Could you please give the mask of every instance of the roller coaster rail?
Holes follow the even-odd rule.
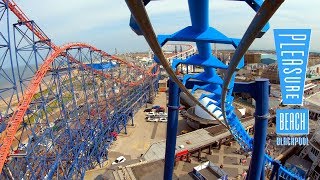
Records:
[[[258,89],[265,95],[268,91],[268,81],[263,80],[259,80],[255,83],[239,84],[234,82],[236,70],[242,68],[244,64],[243,59],[244,54],[255,39],[261,37],[269,28],[269,20],[284,0],[265,0],[267,1],[254,0],[244,1],[257,13],[241,40],[234,38],[229,38],[217,30],[209,26],[209,0],[188,0],[190,14],[192,25],[170,35],[155,35],[145,7],[151,0],[125,0],[131,12],[130,25],[133,31],[138,35],[143,35],[156,56],[155,61],[163,66],[169,75],[172,81],[198,105],[215,119],[219,121],[227,127],[236,140],[245,151],[253,151],[253,156],[247,179],[257,179],[264,178],[264,172],[266,168],[272,170],[271,179],[278,178],[289,179],[303,179],[302,177],[283,166],[277,161],[272,159],[270,156],[261,154],[264,150],[264,143],[260,146],[254,144],[255,140],[265,140],[265,134],[255,132],[254,139],[250,137],[244,129],[241,123],[233,111],[232,102],[233,100],[232,93],[234,89],[244,85],[252,88],[252,84],[257,84]],[[178,59],[174,60],[171,67],[165,58],[160,46],[164,46],[167,41],[187,41],[196,42],[199,53],[184,60]],[[226,65],[214,56],[212,55],[210,43],[232,44],[235,48],[235,53],[230,64]],[[205,72],[194,75],[186,74],[181,82],[174,72],[177,66],[182,63],[196,65],[204,67]],[[175,143],[174,137],[167,136],[167,141],[173,142],[166,150],[165,179],[171,179],[173,171],[173,163]],[[193,92],[199,89],[207,91],[210,94],[203,94],[198,101],[184,85],[190,79],[201,81],[206,84],[201,86],[195,85],[191,92]],[[255,127],[266,128],[264,124],[268,114],[264,114],[268,104],[262,101],[262,97],[256,97],[262,102],[261,107],[256,110],[257,117]],[[217,69],[223,69],[227,70],[227,74],[221,77],[216,72]],[[177,93],[175,85],[171,85],[170,88],[174,88],[169,92]],[[170,106],[178,106],[172,98]],[[210,106],[214,109],[212,113],[208,110]],[[264,120],[262,124],[258,120]],[[265,132],[265,128],[260,130]],[[175,112],[171,111],[172,115]],[[172,124],[173,129],[175,124]]]
[[[142,105],[150,100],[158,87],[157,81],[160,68],[155,63],[146,70],[131,63],[110,55],[90,45],[83,43],[69,43],[59,47],[53,44],[36,23],[28,18],[13,1],[1,1],[0,7],[5,16],[1,16],[1,22],[5,21],[8,32],[6,44],[0,47],[5,47],[10,56],[11,69],[7,70],[0,67],[0,71],[5,73],[10,81],[11,87],[4,90],[11,91],[9,100],[2,97],[4,91],[0,91],[0,96],[6,107],[5,113],[1,117],[1,160],[1,177],[14,178],[47,178],[58,177],[65,178],[76,177],[83,178],[85,171],[98,165],[108,158],[108,148],[114,139],[112,134],[122,132],[126,133],[126,126],[130,119],[133,126],[133,115]],[[11,79],[8,74],[14,71],[14,59],[11,55],[10,42],[9,13],[8,8],[19,18],[18,23],[13,24],[14,33],[15,57],[18,74],[12,73]],[[96,64],[107,63],[117,65],[110,70],[97,70],[92,67]],[[13,104],[14,95],[19,104]],[[192,47],[185,45],[187,52]],[[1,61],[9,60],[5,55]],[[28,76],[27,70],[31,72]]]
[[[152,99],[158,88],[159,66],[155,63],[148,67],[141,67],[131,62],[116,57],[85,43],[68,43],[62,46],[56,46],[34,21],[29,19],[13,0],[1,0],[0,5],[0,36],[1,40],[0,49],[0,80],[4,80],[5,84],[0,86],[0,101],[2,110],[0,128],[0,178],[24,178],[39,179],[56,177],[65,179],[74,178],[83,178],[86,170],[93,168],[108,159],[108,150],[114,139],[114,133],[126,132],[126,127],[129,121],[133,124],[133,115],[139,108]],[[18,22],[10,26],[9,17],[9,10],[17,17]],[[115,67],[108,69],[95,69],[96,65],[107,63]],[[186,49],[173,55],[174,56],[184,54],[194,47],[185,44]],[[13,43],[9,40],[13,28]],[[10,65],[9,68],[2,67],[4,63]],[[10,47],[14,44],[14,48]]]

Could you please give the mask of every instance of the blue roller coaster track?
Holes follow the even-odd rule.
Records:
[[[209,26],[209,0],[188,0],[189,9],[191,20],[191,25],[170,35],[155,35],[145,7],[151,0],[136,1],[138,0],[126,0],[128,6],[132,14],[130,20],[130,25],[133,31],[138,35],[143,35],[156,56],[154,60],[165,68],[171,79],[184,92],[198,105],[215,119],[218,120],[228,128],[241,147],[247,151],[253,151],[253,156],[248,175],[248,179],[264,179],[264,173],[265,169],[272,169],[271,179],[278,178],[291,180],[295,179],[299,180],[304,178],[291,171],[266,154],[260,154],[265,152],[265,132],[262,128],[266,127],[266,123],[268,110],[268,100],[262,98],[268,98],[268,81],[264,80],[256,80],[256,87],[251,84],[247,84],[246,88],[250,87],[254,87],[263,92],[263,97],[254,97],[263,103],[259,108],[257,104],[255,131],[254,139],[247,133],[233,110],[232,103],[233,99],[232,92],[236,90],[235,81],[236,70],[242,68],[244,64],[243,56],[255,38],[261,37],[270,27],[268,21],[283,2],[285,0],[243,0],[257,13],[244,35],[242,39],[228,37],[214,28]],[[196,42],[198,53],[184,60],[179,59],[175,59],[171,65],[166,61],[160,46],[164,45],[169,41],[175,41]],[[236,50],[231,62],[228,66],[212,54],[211,43],[224,44],[231,44]],[[204,72],[196,74],[185,74],[181,82],[174,72],[179,64],[195,65],[203,67]],[[194,85],[191,91],[193,93],[199,89],[209,92],[202,95],[199,100],[195,99],[190,93],[188,89],[184,86],[189,80],[195,80],[202,82],[201,85]],[[171,170],[165,170],[165,178],[168,179],[172,178],[172,168],[174,166],[165,166],[171,169]],[[218,69],[226,70],[227,74],[220,76],[217,72]],[[173,88],[172,93],[177,93],[177,89],[174,88],[174,84],[169,87]],[[214,109],[213,113],[208,110],[210,106]]]

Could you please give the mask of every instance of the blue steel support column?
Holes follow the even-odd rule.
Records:
[[[253,148],[252,159],[251,161],[247,179],[250,180],[259,180],[261,176],[262,171],[264,171],[264,159],[266,139],[267,133],[268,119],[269,113],[268,115],[269,101],[269,83],[268,79],[257,79],[255,85],[255,89],[258,91],[254,94],[254,98],[256,102],[256,106],[254,132]]]
[[[165,161],[164,174],[164,179],[167,180],[171,180],[172,178],[173,173],[175,156],[176,138],[177,132],[178,118],[178,114],[180,94],[180,90],[178,86],[170,79],[169,82],[169,93],[168,114],[167,130],[166,141]]]
[[[203,32],[207,30],[209,26],[209,1],[207,0],[200,0],[202,1],[196,0],[188,0],[190,16],[191,18],[192,26],[193,30],[199,33]],[[197,42],[196,43],[198,51],[200,57],[204,59],[208,59],[211,55],[211,43]],[[213,68],[204,68],[206,73],[210,77],[214,75],[215,73]]]

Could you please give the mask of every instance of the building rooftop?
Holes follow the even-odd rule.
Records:
[[[289,167],[291,166],[290,170],[291,169],[295,171],[299,172],[299,170],[295,170],[295,167],[300,169],[306,173],[311,168],[312,164],[312,163],[296,155],[294,155],[290,157],[286,162],[285,166]]]
[[[224,137],[230,136],[230,132],[222,125],[217,125],[219,126],[214,126],[209,128],[196,130],[189,133],[177,136],[176,148],[176,152],[183,150],[194,151],[202,147],[212,144],[217,141]],[[151,145],[147,152],[145,153],[143,157],[145,161],[153,161],[157,160],[162,159],[165,157],[165,149],[166,141],[162,140]],[[252,125],[254,123],[254,119],[252,117],[242,121],[244,127],[248,127]],[[179,146],[181,145],[185,146],[182,150]]]
[[[155,161],[139,165],[131,167],[133,173],[136,179],[143,180],[148,180],[163,179],[164,177],[164,160],[158,160],[156,161]],[[173,175],[173,179],[178,179],[176,175],[174,173]]]

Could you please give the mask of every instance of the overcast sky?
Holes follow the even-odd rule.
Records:
[[[34,20],[42,29],[56,44],[61,45],[68,42],[85,42],[93,45],[110,53],[114,53],[115,47],[121,52],[145,51],[148,47],[143,37],[139,37],[132,32],[128,25],[130,13],[124,0],[54,0],[14,0],[30,19]],[[256,40],[250,49],[274,49],[273,28],[312,28],[311,43],[311,50],[320,52],[320,25],[319,21],[320,13],[320,0],[314,0],[302,1],[300,0],[286,0],[271,20],[271,28],[268,32],[262,39]],[[254,16],[254,11],[244,2],[220,0],[210,0],[210,25],[230,37],[241,38],[247,27]],[[149,4],[147,9],[157,34],[172,33],[191,24],[188,12],[187,0],[163,0],[161,1],[154,1]]]

